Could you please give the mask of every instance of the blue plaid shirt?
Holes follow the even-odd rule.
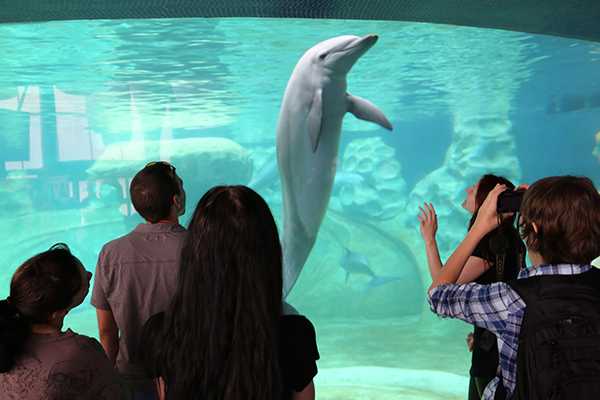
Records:
[[[514,392],[516,385],[518,339],[526,306],[524,302],[516,292],[506,283],[501,282],[488,285],[472,283],[459,285],[455,284],[440,285],[429,292],[429,303],[433,312],[443,317],[453,317],[486,329],[496,334],[499,352],[500,366],[499,375],[490,382],[483,393],[483,400],[490,400],[494,398],[496,389],[501,378],[509,398]],[[544,265],[525,269],[520,272],[517,279],[523,279],[535,276],[546,275],[574,275],[589,271],[591,265],[578,265],[562,264],[560,265]]]

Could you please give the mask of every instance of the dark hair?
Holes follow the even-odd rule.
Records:
[[[469,222],[468,229],[470,229],[474,223],[476,219],[479,209],[483,203],[490,191],[498,184],[506,185],[509,191],[515,189],[515,185],[507,179],[503,177],[490,174],[485,174],[479,181],[475,198],[475,210]]]
[[[155,223],[168,217],[173,203],[173,196],[181,194],[180,185],[180,180],[176,174],[173,166],[165,162],[154,162],[149,164],[136,174],[133,179],[130,186],[130,192],[131,200],[136,211],[146,220],[152,223]]]
[[[162,356],[162,333],[165,317],[165,312],[159,312],[148,319],[143,326],[136,352],[135,358],[144,368],[147,376],[153,379],[164,375],[163,361]]]
[[[31,332],[31,323],[47,323],[53,312],[60,310],[67,309],[72,302],[74,297],[81,288],[82,282],[79,268],[82,263],[70,251],[67,245],[61,243],[53,246],[48,250],[32,257],[26,261],[17,269],[12,278],[10,286],[10,294],[7,300],[0,301],[0,372],[8,372],[13,366]]]
[[[479,181],[476,194],[475,201],[475,214],[477,212],[485,200],[490,191],[497,185],[499,184],[507,186],[508,190],[514,190],[515,186],[511,181],[504,177],[491,174],[485,174]]]
[[[255,400],[272,400],[280,398],[282,388],[278,354],[279,336],[279,321],[282,309],[282,253],[276,224],[267,204],[255,191],[244,186],[220,186],[209,190],[198,203],[188,228],[188,234],[182,250],[177,290],[166,314],[163,336],[165,379],[168,399]]]
[[[514,217],[510,218],[505,218],[502,222],[499,227],[488,233],[480,242],[490,244],[480,247],[481,255],[489,262],[495,262],[497,256],[502,254],[513,253],[524,257],[524,246],[514,225]],[[514,190],[515,186],[513,183],[504,177],[491,174],[484,174],[479,181],[475,198],[475,210],[467,228],[471,228],[477,216],[479,209],[492,189],[498,184],[506,185],[509,190]]]
[[[587,264],[600,255],[600,195],[591,180],[585,177],[565,176],[555,176],[538,180],[526,190],[521,207],[522,218],[521,225],[522,229],[521,234],[530,250],[540,253],[545,262],[551,264],[567,263],[578,264]],[[538,232],[534,231],[532,223],[536,224]]]

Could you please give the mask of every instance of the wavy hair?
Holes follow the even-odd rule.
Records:
[[[81,287],[80,260],[72,254],[66,244],[59,243],[47,250],[28,259],[17,269],[12,278],[10,286],[10,294],[7,300],[0,301],[0,373],[11,371],[17,357],[22,353],[24,345],[31,334],[31,324],[38,323],[46,323],[54,312],[68,308]]]
[[[580,264],[587,264],[600,255],[600,195],[591,180],[585,177],[565,176],[555,176],[541,179],[532,184],[525,192],[521,209],[522,215],[521,234],[529,249],[538,252],[546,263],[553,264],[567,263]],[[538,231],[534,231],[532,223],[536,224]]]
[[[198,203],[188,228],[188,235],[182,249],[181,262],[176,293],[166,314],[163,335],[163,377],[166,383],[167,399],[240,400],[278,400],[282,393],[278,351],[279,337],[279,323],[282,307],[282,253],[276,224],[267,204],[256,192],[244,186],[219,186],[208,191]]]

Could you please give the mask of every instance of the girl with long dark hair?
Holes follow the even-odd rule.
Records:
[[[168,399],[247,400],[314,399],[313,377],[317,374],[316,361],[319,357],[314,329],[309,320],[300,315],[282,316],[282,252],[275,222],[267,204],[255,191],[243,186],[222,186],[211,189],[199,201],[188,228],[188,234],[181,255],[181,265],[176,293],[170,307],[163,313],[153,316],[145,325],[140,351],[150,374],[157,377],[159,397]]]
[[[5,300],[0,301],[0,389],[0,399],[39,400],[77,399],[86,400],[123,399],[123,389],[117,375],[98,342],[94,339],[77,334],[70,330],[62,331],[63,321],[70,310],[82,303],[88,292],[91,275],[65,244],[58,244],[24,262],[15,272],[10,283],[10,296]]]
[[[468,259],[457,284],[473,282],[487,284],[516,279],[519,271],[525,264],[525,246],[519,235],[518,231],[514,226],[514,217],[503,219],[499,227],[486,235]],[[468,346],[472,354],[472,360],[470,372],[469,400],[480,399],[487,384],[495,377],[498,366],[499,359],[496,335],[482,328],[475,327],[473,333],[467,337]],[[437,226],[437,217],[433,204],[425,203],[420,209],[419,221],[421,233],[425,242],[427,257],[432,280],[438,275],[443,267],[439,254],[436,238]],[[505,185],[510,191],[516,187],[504,177],[488,174],[482,177],[477,183],[467,189],[467,195],[462,205],[465,210],[472,214],[468,227],[470,229],[476,219],[478,211],[490,191],[498,184]]]

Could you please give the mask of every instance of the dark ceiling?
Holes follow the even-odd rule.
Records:
[[[179,17],[251,17],[365,19],[411,21],[494,28],[583,39],[600,42],[600,0],[385,0],[278,0],[254,1],[236,0],[232,1],[166,0],[0,0],[0,23],[80,19],[172,18]]]

